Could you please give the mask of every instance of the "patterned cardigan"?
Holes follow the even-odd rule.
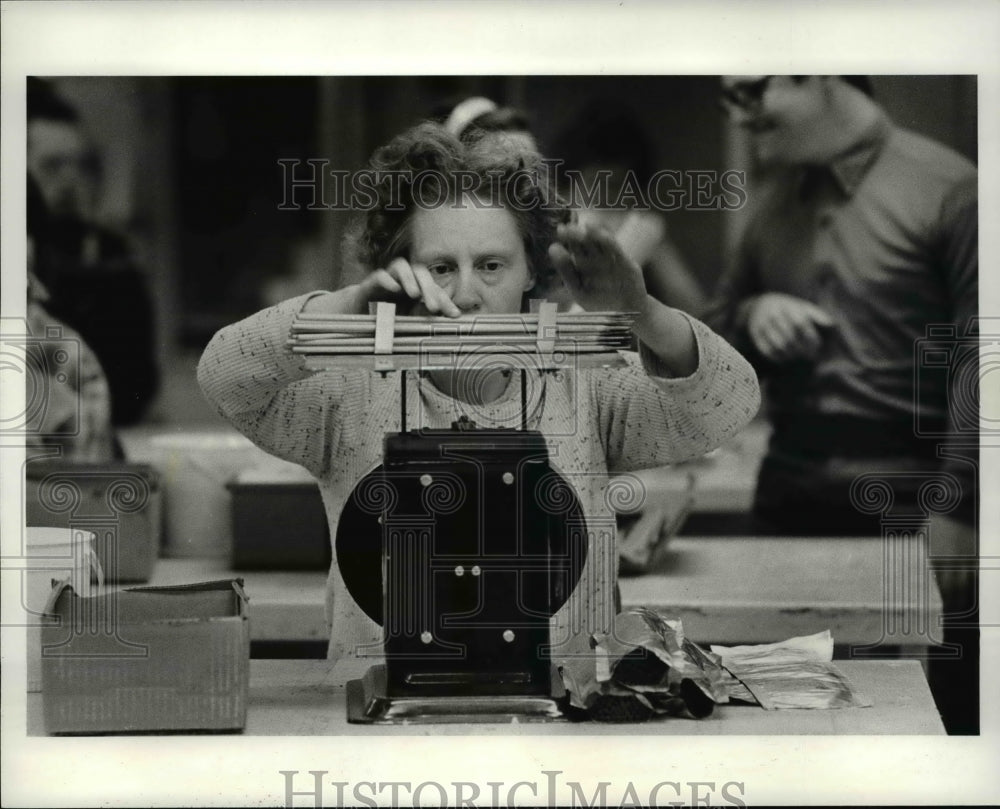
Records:
[[[761,398],[755,373],[739,353],[702,323],[689,317],[697,342],[699,361],[697,372],[686,378],[669,378],[657,357],[640,345],[640,352],[623,352],[626,365],[613,369],[566,371],[555,375],[531,376],[528,393],[528,427],[544,434],[552,464],[574,486],[586,516],[590,538],[588,558],[578,586],[550,623],[555,658],[589,652],[589,634],[608,629],[613,618],[617,565],[615,542],[615,499],[623,494],[608,485],[609,475],[684,461],[708,452],[743,428],[756,413]],[[310,294],[278,304],[217,332],[199,362],[198,379],[203,391],[223,417],[267,452],[306,467],[319,482],[333,541],[341,509],[359,480],[381,462],[384,434],[400,430],[400,378],[357,370],[308,372],[286,347],[292,321]],[[518,376],[514,375],[499,399],[484,406],[467,404],[445,395],[428,380],[409,381],[407,424],[444,429],[464,414],[483,427],[519,427],[521,409]],[[334,557],[327,581],[326,614],[330,632],[329,657],[379,655],[382,629],[366,616],[349,595]]]

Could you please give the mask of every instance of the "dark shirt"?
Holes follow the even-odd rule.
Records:
[[[49,310],[81,335],[97,356],[106,374],[111,395],[113,425],[122,427],[139,421],[157,392],[159,383],[153,303],[145,275],[135,263],[126,242],[116,234],[101,227],[70,221],[52,222],[39,239],[36,248],[37,274],[50,292]]]
[[[970,424],[957,425],[955,410],[949,411],[950,392],[968,375],[940,373],[916,361],[931,324],[951,326],[957,342],[965,335],[978,306],[978,240],[977,173],[974,164],[938,143],[898,127],[882,116],[848,150],[826,166],[796,168],[772,183],[750,221],[733,267],[723,278],[706,320],[748,357],[768,384],[769,415],[778,426],[799,416],[842,417],[892,425],[886,435],[911,434],[918,445],[915,407],[929,431],[957,438]],[[817,359],[771,364],[755,351],[745,329],[752,298],[763,292],[783,292],[812,302],[832,316],[836,325],[827,331]],[[877,440],[867,450],[872,457],[881,454]]]

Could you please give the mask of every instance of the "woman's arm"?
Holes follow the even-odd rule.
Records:
[[[567,224],[558,226],[557,239],[549,248],[550,258],[569,288],[575,300],[587,311],[624,311],[636,313],[635,334],[659,359],[669,377],[686,377],[694,373],[698,366],[698,349],[688,319],[682,313],[659,302],[647,293],[641,268],[626,256],[611,234],[600,228],[589,225]]]
[[[304,369],[300,359],[286,348],[292,322],[298,313],[316,301],[324,301],[327,306],[336,305],[337,293],[319,292],[290,299],[222,329],[214,336],[203,353],[197,369],[198,381],[205,396],[225,419],[267,452],[302,465],[315,475],[323,474],[339,437],[338,409],[344,396],[349,394],[352,380],[356,389],[360,383],[360,376],[333,372],[315,374]]]
[[[761,400],[757,378],[751,366],[734,348],[699,321],[661,303],[646,292],[641,269],[624,255],[612,236],[599,229],[571,224],[559,227],[557,242],[550,249],[550,257],[573,291],[574,297],[586,310],[636,311],[635,331],[640,341],[640,357],[630,356],[629,367],[606,374],[592,374],[592,394],[610,472],[674,463],[704,454],[741,429],[755,416]]]
[[[357,406],[350,412],[364,412],[364,401],[369,381],[366,374],[329,371],[315,374],[304,369],[301,359],[286,348],[293,320],[299,313],[366,314],[370,301],[421,299],[430,311],[455,316],[459,310],[423,268],[411,268],[405,261],[396,260],[387,267],[368,274],[363,281],[334,292],[315,292],[286,301],[218,331],[205,350],[198,365],[198,380],[204,394],[226,420],[267,452],[302,465],[316,476],[324,474],[340,440],[342,424],[337,414],[346,399],[353,397]]]
[[[760,405],[760,392],[756,375],[749,363],[729,344],[701,322],[684,315],[697,347],[697,370],[689,376],[668,378],[659,357],[642,344],[638,355],[625,353],[628,367],[591,375],[592,395],[609,470],[612,474],[680,462],[704,455],[740,431],[752,420]]]

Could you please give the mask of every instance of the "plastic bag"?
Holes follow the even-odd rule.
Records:
[[[767,710],[790,709],[825,709],[871,706],[871,701],[857,693],[849,681],[832,662],[833,638],[828,630],[811,636],[796,637],[780,643],[732,647],[712,646],[712,651],[721,657],[722,665],[737,678],[761,706]],[[730,696],[737,698],[736,693],[731,689]]]
[[[641,721],[658,714],[699,718],[710,716],[716,704],[728,702],[726,676],[718,657],[685,638],[680,621],[671,621],[646,608],[638,608],[616,616],[612,633],[596,633],[591,639],[594,655],[574,659],[561,669],[572,707],[585,711],[590,718],[602,721]]]

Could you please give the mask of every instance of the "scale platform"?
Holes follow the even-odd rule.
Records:
[[[363,678],[349,681],[346,687],[348,721],[352,723],[394,725],[417,723],[514,723],[568,721],[561,707],[566,704],[567,694],[555,666],[551,666],[551,689],[547,695],[498,695],[389,696],[387,672],[385,665],[376,665],[369,668]]]

